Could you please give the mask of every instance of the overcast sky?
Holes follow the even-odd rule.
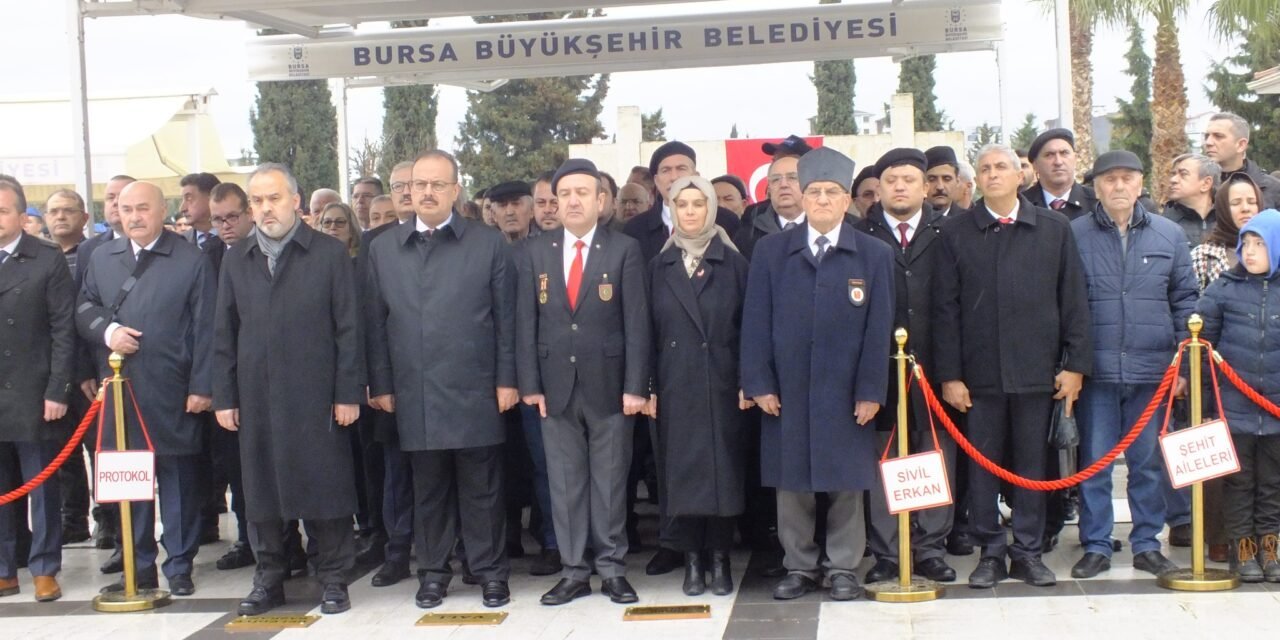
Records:
[[[218,93],[212,108],[228,157],[253,144],[247,115],[255,97],[255,85],[247,80],[245,42],[252,34],[243,23],[165,16],[98,19],[86,24],[90,93],[189,91],[213,87]],[[663,107],[669,137],[693,140],[727,138],[731,124],[755,138],[807,132],[807,120],[816,110],[816,96],[810,80],[811,62],[752,66],[613,74],[602,118],[607,134],[612,132],[618,106],[635,105],[647,112]],[[67,1],[0,0],[0,24],[5,25],[5,52],[0,57],[0,76],[5,80],[7,96],[67,95],[67,68],[73,50],[65,32]],[[1057,116],[1053,22],[1036,0],[1005,0],[1013,121],[1031,111],[1041,121]],[[961,129],[999,121],[995,56],[991,51],[938,55],[936,93],[940,105]],[[1201,84],[1213,60],[1228,56],[1234,47],[1207,34],[1205,13],[1212,0],[1192,0],[1180,37],[1191,115],[1211,109]],[[1094,55],[1095,106],[1113,109],[1116,97],[1126,95],[1132,80],[1123,73],[1126,29],[1103,28],[1096,31]],[[856,109],[878,113],[897,87],[897,65],[887,57],[856,60]],[[380,89],[351,90],[349,121],[352,142],[380,136],[382,113]],[[718,2],[612,9],[610,15],[644,16],[687,11],[778,7],[779,1],[727,0]],[[442,87],[438,131],[443,146],[451,146],[466,108],[465,91],[454,87]],[[1148,53],[1153,52],[1152,24],[1148,22]],[[467,23],[468,18],[437,21],[441,24]]]

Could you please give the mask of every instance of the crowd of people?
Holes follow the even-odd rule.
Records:
[[[1046,130],[1025,150],[987,144],[969,164],[948,147],[892,149],[861,171],[841,152],[794,137],[766,145],[768,198],[755,204],[739,177],[700,177],[694,148],[672,140],[620,184],[587,160],[571,159],[528,182],[514,179],[465,195],[458,161],[435,149],[354,184],[347,202],[332,188],[302,194],[288,166],[262,163],[241,187],[203,173],[182,178],[179,216],[170,218],[161,188],[123,175],[106,182],[104,232],[85,239],[89,208],[81,194],[59,189],[33,217],[20,183],[0,175],[0,490],[14,488],[48,466],[109,376],[108,353],[122,353],[138,407],[125,413],[129,447],[153,447],[165,556],[160,566],[153,502],[133,504],[137,586],[191,596],[197,549],[219,539],[219,512],[233,512],[237,536],[216,569],[257,568],[239,613],[257,616],[285,603],[284,580],[308,572],[323,585],[322,612],[346,612],[354,567],[376,567],[371,585],[388,588],[417,574],[416,605],[432,609],[447,599],[456,568],[490,608],[509,604],[512,559],[523,556],[523,522],[540,548],[526,567],[530,575],[560,577],[540,602],[559,606],[592,593],[592,574],[614,603],[639,600],[627,578],[628,554],[643,547],[636,506],[642,486],[658,503],[658,537],[645,573],[683,572],[683,593],[729,595],[736,586],[729,554],[739,540],[761,554],[779,600],[826,588],[834,601],[859,598],[866,583],[897,578],[897,518],[889,513],[877,463],[896,424],[897,387],[890,357],[895,326],[909,330],[908,345],[968,438],[988,457],[1025,478],[1051,479],[1071,470],[1048,436],[1057,416],[1075,416],[1081,432],[1078,460],[1093,461],[1115,446],[1152,399],[1194,312],[1205,317],[1204,336],[1267,398],[1279,402],[1280,289],[1269,288],[1280,268],[1280,182],[1248,159],[1250,124],[1225,112],[1210,119],[1201,153],[1178,156],[1170,176],[1149,176],[1132,152],[1104,152],[1079,184],[1073,132]],[[968,586],[987,589],[1010,577],[1044,587],[1057,581],[1042,559],[1077,512],[1082,554],[1070,573],[1079,580],[1106,572],[1117,550],[1110,467],[1072,491],[1042,492],[1009,486],[959,454],[946,432],[934,437],[922,394],[914,387],[907,402],[912,451],[943,450],[953,503],[913,513],[912,572],[935,581],[957,580],[947,558],[980,553]],[[1227,386],[1221,402],[1243,469],[1207,486],[1209,553],[1248,581],[1280,582],[1280,421]],[[115,552],[101,572],[122,572],[119,513],[90,499],[84,455],[77,455],[24,499],[0,506],[0,597],[19,593],[18,567],[30,569],[37,601],[57,600],[62,544],[87,541]],[[1157,445],[1159,411],[1125,453],[1133,567],[1157,575],[1175,568],[1161,545],[1190,545],[1189,500],[1170,486]],[[1167,180],[1171,200],[1158,209],[1143,187]],[[115,448],[113,429],[85,437],[85,449]]]

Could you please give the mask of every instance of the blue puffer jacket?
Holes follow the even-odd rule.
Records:
[[[1128,229],[1127,250],[1123,249],[1117,227],[1099,205],[1092,214],[1075,219],[1072,225],[1086,274],[1093,329],[1094,366],[1091,381],[1131,384],[1154,384],[1159,382],[1172,359],[1177,343],[1189,334],[1185,323],[1197,304],[1198,286],[1191,265],[1185,234],[1177,223],[1148,212],[1137,204]]]
[[[1280,211],[1268,210],[1258,214],[1246,224],[1240,233],[1258,233],[1266,243],[1270,260],[1270,272],[1267,276],[1249,274],[1241,264],[1226,272],[1206,289],[1196,308],[1205,321],[1202,335],[1239,374],[1245,382],[1274,403],[1280,404]],[[1245,397],[1223,378],[1219,377],[1224,410],[1231,432],[1258,435],[1280,435],[1280,421]]]

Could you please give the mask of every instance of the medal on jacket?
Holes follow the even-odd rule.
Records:
[[[848,279],[848,296],[851,303],[856,307],[861,307],[865,303],[867,294],[864,280],[860,279]]]
[[[540,304],[546,304],[548,300],[548,275],[544,273],[539,275],[539,288],[538,299]]]
[[[598,288],[599,297],[602,302],[609,302],[613,296],[613,285],[608,282],[608,275],[606,272],[603,276],[604,282],[601,283]]]

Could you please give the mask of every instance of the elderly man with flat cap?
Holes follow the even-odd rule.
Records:
[[[1032,205],[1057,211],[1072,220],[1088,214],[1095,209],[1097,201],[1093,189],[1076,182],[1077,159],[1074,134],[1066,128],[1052,128],[1038,135],[1029,148],[1028,155],[1039,181],[1021,192]]]
[[[638,243],[632,237],[610,231],[598,222],[607,188],[593,162],[572,158],[561,165],[551,183],[564,227],[531,239],[519,254],[517,298],[517,369],[519,389],[525,404],[538,408],[548,469],[553,523],[563,568],[560,581],[540,599],[544,605],[562,605],[591,593],[590,578],[593,567],[603,580],[601,591],[616,603],[633,603],[639,599],[626,577],[626,484],[633,443],[632,422],[645,409],[650,391],[651,344],[645,266]]]
[[[907,350],[932,374],[931,324],[932,282],[941,249],[938,239],[943,219],[926,199],[926,154],[911,148],[896,148],[884,154],[873,167],[880,189],[880,201],[866,218],[855,224],[855,228],[881,240],[895,251],[895,301],[894,326],[908,328]],[[937,581],[953,581],[956,573],[945,561],[946,541],[951,531],[954,508],[948,505],[913,513],[918,532],[911,537],[915,573]],[[877,561],[866,577],[868,583],[896,578],[899,569],[897,517],[888,512],[882,483],[876,482],[873,488],[868,508],[870,524],[869,546]],[[918,387],[913,387],[909,407],[909,440],[914,452],[934,450],[929,417]],[[885,447],[896,425],[896,411],[886,410],[877,415],[876,424],[880,445]],[[955,444],[944,432],[938,437],[948,468],[948,478],[954,485]],[[896,408],[898,401],[896,382],[890,380],[888,406]]]
[[[948,146],[935,146],[925,151],[924,155],[927,161],[926,182],[929,205],[944,218],[960,208],[956,206],[963,184],[959,179],[959,163],[954,150]]]
[[[509,243],[513,243],[523,240],[532,234],[536,235],[538,227],[534,222],[534,202],[531,189],[528,183],[521,181],[509,181],[490,187],[486,192],[496,225],[503,233]]]
[[[775,599],[794,599],[816,590],[825,573],[834,600],[852,600],[864,593],[854,571],[861,560],[866,543],[862,493],[874,486],[878,451],[873,420],[885,401],[894,310],[893,249],[845,223],[854,171],[854,161],[834,150],[822,147],[803,156],[797,166],[806,221],[792,229],[763,238],[757,243],[751,264],[743,315],[741,370],[742,388],[764,411],[761,439],[763,484],[777,488],[778,532],[788,573],[773,589]],[[818,492],[829,495],[825,557],[815,538]]]
[[[1194,311],[1199,294],[1185,234],[1178,224],[1147,209],[1139,202],[1143,183],[1143,166],[1136,154],[1121,150],[1101,154],[1092,169],[1100,203],[1092,213],[1071,223],[1088,282],[1089,303],[1094,325],[1094,371],[1081,393],[1077,411],[1081,435],[1080,458],[1094,461],[1115,446],[1148,405],[1181,340],[1187,336],[1186,321]],[[1177,567],[1161,553],[1158,536],[1165,524],[1164,488],[1167,484],[1158,444],[1159,411],[1126,452],[1127,492],[1133,524],[1129,537],[1135,568],[1157,575]],[[1081,484],[1080,537],[1085,553],[1071,571],[1074,578],[1090,578],[1110,568],[1114,519],[1110,467]],[[1186,381],[1180,380],[1176,394],[1185,392]]]

